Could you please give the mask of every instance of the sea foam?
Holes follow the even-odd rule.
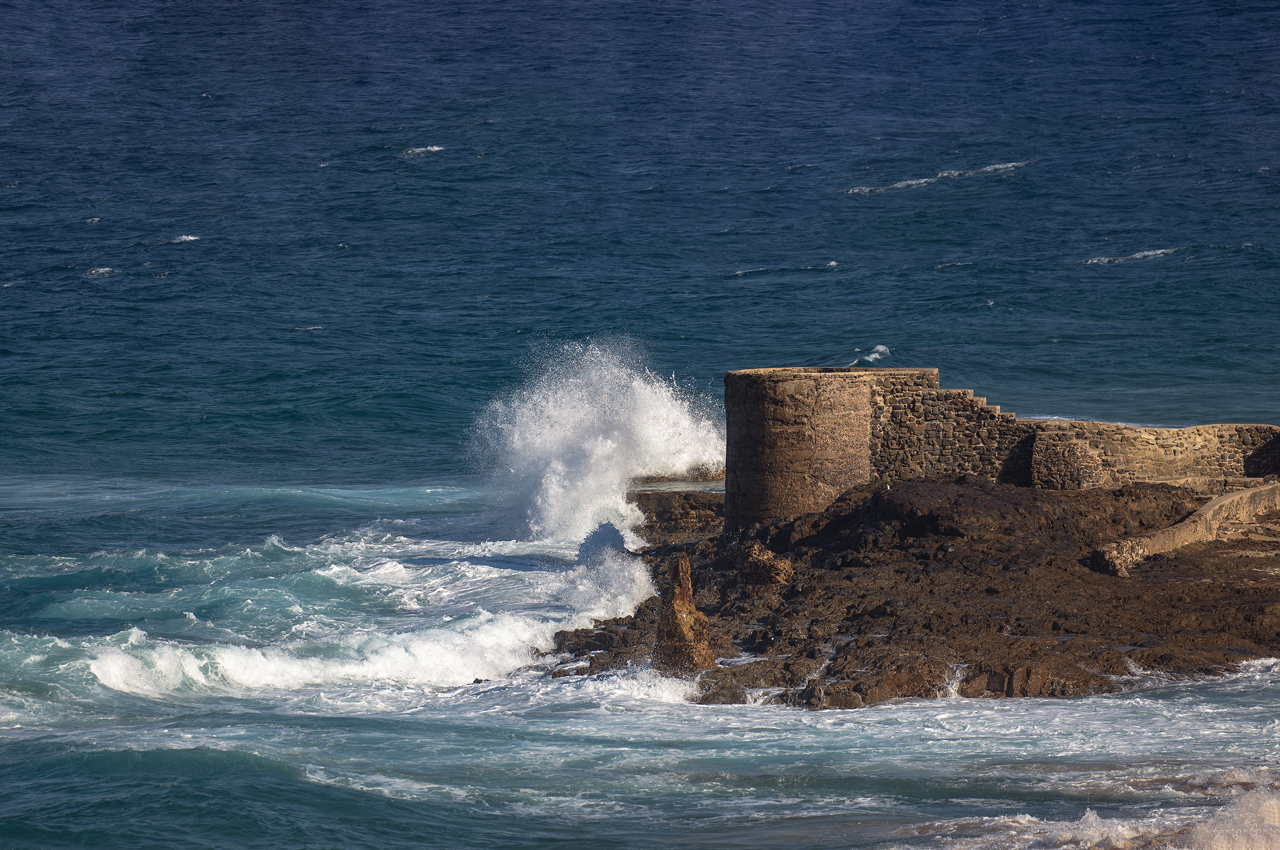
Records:
[[[876,345],[871,352],[864,354],[861,353],[862,349],[855,349],[855,353],[860,355],[847,364],[846,368],[854,367],[861,363],[868,364],[872,364],[891,354],[890,349],[883,345]]]
[[[933,177],[910,179],[901,181],[885,186],[861,186],[846,190],[846,194],[878,194],[890,190],[914,188],[922,186],[932,185],[942,179],[962,179],[984,174],[997,173],[1009,171],[1029,165],[1031,161],[1001,163],[970,170],[945,170],[938,173]]]
[[[255,645],[222,642],[197,644],[155,636],[135,627],[107,638],[87,641],[88,669],[98,683],[116,691],[152,698],[181,699],[204,693],[308,692],[318,688],[347,694],[347,702],[370,690],[415,691],[454,687],[481,680],[499,679],[537,662],[553,645],[556,630],[586,627],[592,620],[623,616],[656,591],[641,559],[623,552],[600,551],[567,569],[513,571],[462,562],[423,570],[384,559],[359,569],[322,569],[316,574],[331,582],[331,600],[312,605],[330,614],[306,617],[276,640]],[[351,617],[351,612],[335,611],[335,600],[359,600],[363,611],[382,610],[380,619]],[[279,601],[267,606],[279,610]]]
[[[605,521],[628,533],[643,520],[641,513],[624,499],[630,481],[645,476],[681,477],[698,470],[723,468],[725,447],[723,426],[705,402],[645,368],[631,345],[590,342],[565,344],[542,354],[524,385],[490,404],[475,426],[475,450],[499,487],[516,507],[523,532],[533,538],[580,541]]]
[[[1117,257],[1096,257],[1077,262],[1084,264],[1103,265],[1116,264],[1139,259],[1149,259],[1169,255],[1185,249],[1183,248],[1173,248],[1171,249],[1163,249],[1142,251],[1130,255]]]

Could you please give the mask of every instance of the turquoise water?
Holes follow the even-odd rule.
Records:
[[[652,847],[1118,847],[1153,836],[1173,847],[1275,847],[1278,669],[1266,661],[1224,681],[1172,684],[1134,673],[1132,693],[1073,701],[928,701],[814,714],[773,706],[701,707],[684,702],[688,686],[639,668],[596,680],[544,678],[553,631],[626,612],[652,590],[636,558],[578,546],[599,523],[636,524],[622,493],[633,475],[678,473],[723,457],[721,378],[728,368],[794,364],[940,367],[943,381],[1020,413],[1160,425],[1279,421],[1280,191],[1280,11],[1196,2],[1015,5],[685,3],[275,4],[0,4],[0,578],[0,847]]]

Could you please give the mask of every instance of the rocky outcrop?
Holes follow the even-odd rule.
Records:
[[[686,553],[680,552],[675,556],[670,583],[663,600],[663,607],[656,626],[652,657],[655,670],[670,675],[684,676],[716,667],[716,658],[708,643],[708,620],[695,606],[692,595],[690,562]]]
[[[654,599],[636,615],[556,637],[567,670],[596,672],[663,657],[663,669],[705,669],[698,679],[702,702],[770,700],[811,708],[850,708],[902,697],[1066,697],[1119,689],[1145,674],[1181,677],[1221,673],[1250,658],[1280,655],[1280,543],[1266,538],[1199,543],[1139,562],[1125,580],[1089,569],[1090,552],[1112,541],[1137,538],[1175,525],[1202,507],[1205,497],[1189,489],[1155,483],[1073,491],[1033,490],[970,476],[957,480],[895,482],[850,489],[825,510],[784,522],[762,523],[679,547],[652,547],[644,553],[666,598],[686,600],[706,617],[705,641],[698,625],[673,629],[681,620]],[[691,663],[676,661],[704,645],[708,650]],[[671,619],[659,642],[658,619]],[[684,623],[699,622],[685,606]]]
[[[647,518],[635,531],[642,539],[653,545],[691,542],[718,534],[724,526],[724,491],[647,489],[642,487],[628,492],[627,501],[637,506]]]

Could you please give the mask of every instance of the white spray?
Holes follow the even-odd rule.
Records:
[[[544,356],[528,381],[516,391],[491,403],[476,425],[477,446],[501,486],[520,504],[526,533],[537,539],[578,541],[606,521],[628,531],[643,520],[638,510],[625,502],[626,487],[635,478],[647,476],[681,477],[701,468],[722,469],[725,449],[723,425],[705,409],[709,405],[641,366],[633,350],[625,344],[587,343],[564,344]]]

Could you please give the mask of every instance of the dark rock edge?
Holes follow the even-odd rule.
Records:
[[[1193,490],[1156,483],[1069,492],[1033,490],[968,476],[952,481],[913,481],[851,489],[825,511],[782,523],[756,525],[734,534],[716,533],[708,496],[700,495],[647,530],[671,541],[641,550],[662,595],[645,601],[633,615],[556,635],[556,651],[566,659],[551,675],[593,675],[662,658],[666,669],[696,676],[701,703],[777,702],[811,708],[852,708],[900,698],[965,697],[1068,697],[1123,690],[1143,682],[1223,675],[1250,659],[1280,655],[1280,543],[1261,539],[1200,544],[1142,561],[1127,579],[1091,571],[1088,554],[1101,545],[1174,525],[1207,501]],[[687,556],[693,602],[707,620],[705,649],[659,645],[659,623],[674,597],[680,557]]]

